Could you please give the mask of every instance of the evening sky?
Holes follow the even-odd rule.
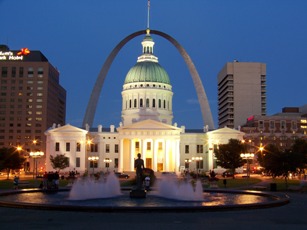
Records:
[[[175,38],[185,49],[192,59],[202,80],[211,108],[214,120],[217,126],[217,75],[226,62],[231,62],[236,59],[241,62],[261,62],[267,64],[267,115],[280,112],[283,107],[307,105],[306,89],[307,75],[305,68],[307,64],[307,0],[301,0],[151,0],[150,19],[150,28],[164,32]],[[51,0],[0,0],[1,27],[0,44],[7,44],[12,51],[25,47],[34,50],[40,50],[60,72],[60,83],[67,91],[67,111],[66,122],[80,127],[93,86],[105,60],[114,47],[125,37],[134,32],[145,29],[147,25],[147,0]],[[188,128],[203,128],[203,123],[201,113],[193,83],[187,67],[177,50],[166,39],[152,35],[155,42],[154,53],[168,73],[173,87],[173,121]],[[117,127],[121,119],[121,94],[123,82],[128,71],[136,63],[137,57],[142,53],[141,42],[144,36],[139,36],[127,44],[120,52],[110,69],[101,94],[93,126],[100,124],[106,127],[113,124]]]

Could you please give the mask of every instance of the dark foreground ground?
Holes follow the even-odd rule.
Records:
[[[307,230],[307,193],[289,193],[291,200],[289,204],[279,207],[259,209],[236,211],[208,212],[166,213],[94,213],[78,212],[56,211],[33,210],[29,209],[4,208],[0,207],[0,230],[11,229],[74,229],[108,229],[112,230],[123,229],[132,229],[157,230],[166,229],[171,230],[190,229],[237,229],[235,230],[244,229],[248,230],[253,229],[263,230],[270,229],[302,229]]]

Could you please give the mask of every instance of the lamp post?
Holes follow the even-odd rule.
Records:
[[[44,154],[44,152],[38,151],[36,152],[30,152],[30,155],[33,159],[33,180],[35,175],[36,177],[37,175],[37,158],[39,158],[43,156]]]
[[[99,159],[99,157],[97,156],[92,156],[88,157],[88,159],[91,163],[92,165],[93,175],[94,173],[94,163],[98,161]]]
[[[250,167],[249,160],[254,158],[254,154],[252,153],[242,153],[240,154],[241,158],[248,160],[247,161],[247,177],[251,176],[250,175]]]
[[[197,170],[196,178],[198,178],[198,172],[199,166],[199,162],[203,160],[203,158],[201,157],[192,157],[192,161],[195,161],[196,163],[196,172]]]
[[[107,173],[109,170],[109,164],[113,161],[111,159],[107,158],[105,159],[104,160],[105,164],[106,162]]]

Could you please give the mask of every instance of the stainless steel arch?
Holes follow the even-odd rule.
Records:
[[[158,35],[166,39],[172,43],[177,49],[183,58],[187,65],[189,69],[196,91],[200,105],[203,119],[205,125],[208,125],[209,130],[214,129],[214,124],[211,111],[204,88],[196,68],[187,52],[185,50],[174,38],[167,34],[157,30],[150,30],[150,33]],[[146,34],[146,30],[142,30],[133,33],[123,39],[112,51],[105,62],[98,76],[91,94],[90,98],[83,121],[83,128],[87,124],[91,127],[93,122],[99,97],[103,84],[108,72],[111,65],[116,56],[122,47],[128,42],[139,35]]]

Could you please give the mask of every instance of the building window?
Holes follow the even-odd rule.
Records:
[[[284,130],[286,129],[286,122],[287,121],[283,120],[281,122],[281,129]]]
[[[43,76],[43,72],[44,74],[43,69],[42,67],[39,67],[37,73],[39,78],[42,78]]]
[[[199,160],[201,161],[197,161],[196,164],[197,169],[203,169],[203,160]]]
[[[140,107],[143,107],[143,99],[140,99]]]
[[[69,152],[70,150],[70,143],[68,141],[66,144],[66,151]]]
[[[189,145],[185,145],[185,153],[188,154],[189,152]]]
[[[76,157],[76,167],[78,167],[79,169],[80,165],[80,157]]]
[[[110,145],[108,144],[106,144],[106,153],[109,153],[110,151]]]
[[[32,67],[29,67],[28,70],[28,77],[33,77],[33,74],[34,72]]]
[[[146,106],[148,109],[149,105],[149,99],[147,97],[146,102]]]
[[[160,142],[158,144],[158,150],[162,150],[163,148],[163,144],[164,143]]]
[[[259,129],[263,129],[264,127],[264,122],[261,120],[259,120],[259,126],[258,124]]]
[[[98,161],[92,161],[94,160],[90,161],[90,168],[98,168]]]
[[[3,77],[7,77],[8,68],[6,67],[2,67],[2,71],[1,76]]]
[[[151,150],[151,142],[147,142],[147,150]]]
[[[137,101],[138,100],[134,99],[134,108],[138,107],[137,106]]]
[[[109,158],[105,158],[104,162],[105,160],[105,167],[108,168],[110,167],[110,162],[111,162]]]
[[[291,121],[291,126],[292,130],[297,130],[297,122],[295,121]]]
[[[60,144],[61,143],[57,142],[55,144],[55,151],[59,151],[60,149]]]
[[[271,130],[275,129],[275,122],[276,121],[272,120],[270,122],[270,128]]]
[[[161,108],[161,99],[159,99],[158,102],[158,107]]]
[[[115,144],[115,153],[118,153],[119,151],[119,145],[117,144]]]
[[[156,107],[155,103],[155,99],[153,99],[153,100],[152,104],[153,102],[152,107],[155,108]]]
[[[191,160],[189,159],[185,159],[185,169],[189,169],[189,167]]]
[[[164,99],[163,103],[163,107],[165,110],[166,106],[166,101]]]
[[[203,145],[197,145],[197,153],[203,153]]]
[[[139,149],[139,142],[135,142],[135,149]]]
[[[90,147],[91,152],[98,152],[98,144],[91,144]]]
[[[115,158],[114,161],[114,167],[117,168],[118,168],[118,158]]]
[[[81,151],[81,144],[82,143],[78,142],[76,144],[76,151],[79,152]]]

